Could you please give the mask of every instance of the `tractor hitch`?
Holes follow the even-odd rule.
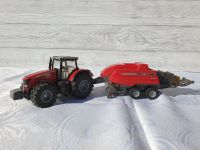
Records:
[[[98,78],[93,79],[93,84],[105,83],[106,82],[104,78],[100,77],[96,77]]]

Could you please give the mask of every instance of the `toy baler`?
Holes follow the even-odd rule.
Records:
[[[154,70],[149,68],[147,64],[139,63],[125,63],[123,64],[118,64],[110,66],[104,69],[101,73],[100,78],[104,79],[106,83],[107,87],[107,94],[108,98],[112,98],[113,97],[117,94],[129,94],[132,98],[136,99],[144,96],[149,98],[150,99],[156,99],[160,94],[159,89],[167,88],[171,88],[179,86],[186,86],[195,82],[184,78],[181,79],[179,76],[174,75],[173,73]]]

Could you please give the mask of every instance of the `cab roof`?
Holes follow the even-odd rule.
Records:
[[[64,61],[69,61],[67,60],[72,61],[78,60],[78,57],[64,56],[53,56],[53,60]]]

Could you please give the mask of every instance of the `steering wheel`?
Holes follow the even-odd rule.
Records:
[[[62,69],[67,70],[70,68],[67,66],[62,66]]]

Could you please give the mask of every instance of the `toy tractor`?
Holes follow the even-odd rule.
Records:
[[[66,95],[70,94],[78,98],[84,98],[88,96],[91,92],[93,88],[93,81],[92,76],[93,76],[90,70],[84,69],[79,69],[77,63],[78,57],[67,57],[55,56],[49,59],[49,69],[47,70],[37,72],[23,77],[23,82],[20,88],[12,90],[10,93],[11,98],[15,100],[24,98],[29,99],[37,106],[44,108],[53,105],[57,98],[57,94],[62,94]]]

